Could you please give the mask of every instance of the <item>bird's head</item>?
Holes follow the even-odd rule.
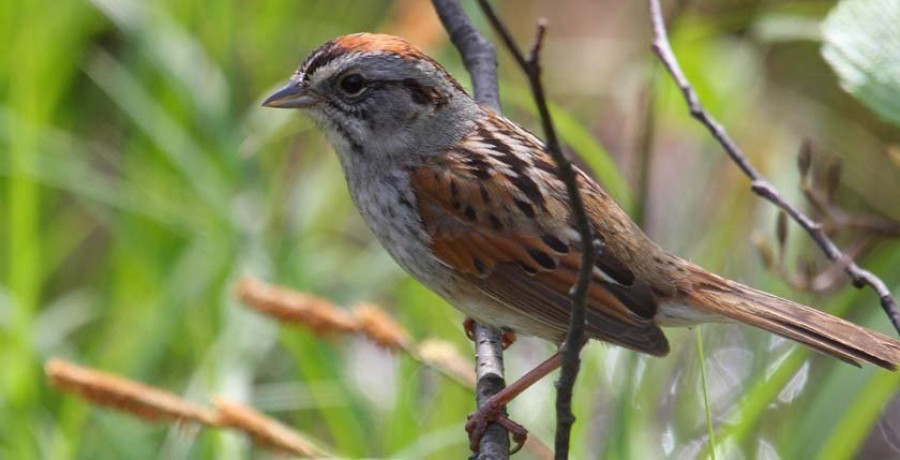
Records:
[[[267,98],[263,104],[268,107],[306,109],[325,131],[345,163],[354,157],[382,160],[386,157],[436,151],[443,145],[450,145],[464,133],[466,124],[479,109],[461,86],[442,66],[404,39],[390,35],[361,33],[338,37],[322,45],[304,60],[287,85]]]

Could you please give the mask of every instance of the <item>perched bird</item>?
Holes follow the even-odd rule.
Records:
[[[406,41],[395,36],[363,33],[339,37],[322,45],[306,58],[287,85],[264,101],[265,107],[304,108],[324,131],[336,150],[356,206],[384,248],[407,272],[477,322],[560,343],[566,335],[570,313],[569,289],[575,284],[580,264],[580,236],[574,227],[565,186],[557,176],[556,167],[540,139],[489,108],[479,105],[442,66]],[[594,180],[577,170],[579,186],[593,230],[603,247],[596,259],[586,310],[586,335],[593,338],[657,356],[667,355],[670,347],[661,327],[732,321],[748,324],[802,343],[818,351],[855,365],[865,362],[893,370],[900,361],[900,342],[836,317],[723,278],[664,251],[650,240]],[[497,420],[516,432],[520,427],[500,414],[500,407],[516,394],[496,395],[493,407],[482,408],[469,420],[476,437],[488,421]],[[556,356],[528,376],[538,379],[559,364]]]

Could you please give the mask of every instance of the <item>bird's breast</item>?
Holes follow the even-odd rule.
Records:
[[[410,185],[409,172],[397,170],[382,174],[378,177],[348,177],[348,181],[354,201],[360,213],[380,243],[398,264],[414,277],[442,295],[447,296],[449,287],[453,285],[452,274],[433,254],[431,249],[430,238],[420,218],[416,198]]]

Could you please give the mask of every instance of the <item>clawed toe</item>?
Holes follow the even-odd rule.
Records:
[[[463,325],[466,335],[471,341],[475,342],[475,326],[476,324],[475,320],[470,317],[466,317],[463,323]]]
[[[508,349],[512,344],[516,342],[517,338],[515,331],[504,328],[501,334],[503,350]],[[475,340],[475,331],[476,321],[468,316],[463,322],[463,326],[467,337],[474,342]]]
[[[516,342],[517,338],[515,331],[508,329],[504,329],[501,336],[503,343],[503,349],[505,350],[509,348],[513,344]]]
[[[528,431],[521,425],[511,419],[500,411],[500,408],[493,407],[488,405],[469,415],[466,425],[466,430],[469,434],[470,448],[475,454],[479,451],[481,440],[488,426],[491,422],[495,422],[501,425],[512,435],[515,445],[510,451],[510,455],[518,452],[523,446],[527,439]]]

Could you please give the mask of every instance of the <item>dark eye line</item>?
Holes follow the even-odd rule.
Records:
[[[412,100],[419,105],[427,105],[431,104],[435,105],[442,106],[447,102],[447,97],[441,92],[434,87],[424,85],[412,78],[408,78],[397,80],[373,80],[367,79],[360,74],[351,71],[342,75],[338,81],[338,85],[341,86],[344,80],[352,76],[358,76],[362,79],[361,84],[364,86],[355,93],[350,93],[346,89],[340,88],[346,102],[351,103],[356,103],[361,100],[363,95],[369,93],[370,90],[375,90],[393,86],[398,87],[408,92]]]

